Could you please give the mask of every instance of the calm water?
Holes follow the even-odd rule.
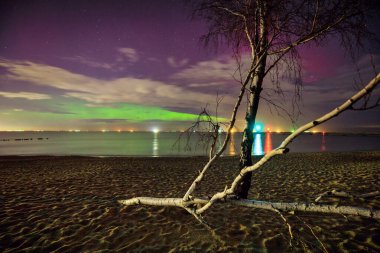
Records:
[[[192,149],[185,151],[184,146],[185,140],[183,139],[179,146],[172,146],[178,138],[179,133],[121,132],[104,132],[106,133],[97,132],[0,132],[0,155],[80,155],[103,156],[183,156],[206,155],[206,151],[195,136],[191,142]],[[339,135],[305,134],[296,139],[289,147],[292,152],[358,151],[371,150],[380,150],[380,135]],[[264,133],[256,133],[253,148],[253,155],[261,155],[278,146],[288,134]],[[238,155],[240,142],[242,137],[242,133],[234,133],[232,137],[232,141],[225,151],[225,155]],[[223,142],[220,138],[219,145]]]

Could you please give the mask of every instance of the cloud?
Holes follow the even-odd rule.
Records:
[[[62,59],[68,60],[74,62],[80,63],[91,67],[97,68],[108,69],[112,69],[113,67],[113,65],[108,63],[104,63],[98,62],[91,60],[88,59],[82,56],[75,56],[71,57],[65,57]]]
[[[116,57],[115,61],[110,63],[102,62],[100,62],[81,56],[63,57],[64,60],[67,60],[85,65],[90,67],[106,69],[115,71],[116,70],[120,71],[124,70],[124,68],[125,62],[134,63],[138,61],[139,60],[139,56],[136,50],[132,48],[128,48],[127,47],[123,48],[117,48],[118,55]]]
[[[183,80],[198,83],[207,82],[211,80],[226,80],[230,81],[233,80],[233,73],[236,68],[236,64],[232,58],[220,58],[212,60],[206,61],[202,61],[190,66],[182,71],[178,72],[171,76],[172,79],[179,80]]]
[[[138,61],[139,60],[139,56],[136,50],[132,48],[124,47],[125,48],[120,48],[116,49],[122,54],[122,57],[118,57],[117,60],[119,62],[123,61],[123,58],[126,58],[128,62],[134,63]]]
[[[168,59],[167,57],[167,61],[169,65],[170,66],[174,68],[179,68],[184,66],[188,63],[188,59],[177,60],[173,57],[169,57]]]
[[[209,82],[205,83],[191,83],[187,86],[189,87],[194,88],[204,88],[215,87],[219,86],[223,84],[222,82]]]
[[[349,62],[341,66],[337,67],[335,76],[324,78],[322,78],[313,84],[305,85],[305,92],[309,100],[317,104],[322,98],[324,102],[332,102],[341,103],[350,97],[365,85],[374,77],[376,72],[372,66],[373,62],[379,64],[380,60],[379,54],[372,57],[369,55],[364,55],[356,61],[356,66]],[[372,94],[378,94],[380,90],[376,89]]]
[[[169,77],[172,81],[179,82],[187,87],[187,89],[199,91],[214,95],[218,94],[224,97],[221,110],[226,109],[226,114],[230,110],[235,101],[241,86],[239,73],[236,71],[237,67],[237,63],[233,57],[227,55],[223,55],[206,61],[201,61],[180,70]],[[242,59],[242,74],[246,73],[245,67],[246,68],[249,56],[243,54]]]
[[[2,77],[11,80],[24,81],[39,86],[52,87],[64,90],[67,97],[77,98],[86,101],[91,104],[109,104],[122,102],[149,105],[168,107],[194,108],[203,106],[208,102],[215,100],[215,96],[195,91],[190,91],[178,86],[167,84],[162,82],[149,79],[141,79],[129,77],[125,77],[107,80],[99,79],[71,72],[62,68],[26,61],[20,61],[0,60],[0,66],[5,68],[8,72]]]
[[[0,92],[0,96],[2,96],[8,98],[21,98],[31,100],[38,100],[47,99],[51,99],[51,97],[49,95],[45,94],[29,92]]]
[[[223,55],[217,57],[217,58],[199,62],[188,67],[172,75],[171,78],[173,80],[177,80],[186,82],[194,84],[193,87],[206,87],[209,83],[215,84],[224,85],[224,89],[225,88],[231,87],[231,84],[239,84],[236,80],[240,80],[239,71],[237,71],[238,64],[235,59],[229,55]],[[241,63],[240,69],[243,77],[247,73],[250,61],[250,55],[246,54],[241,55],[240,65]]]

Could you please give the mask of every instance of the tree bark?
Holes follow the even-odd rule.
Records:
[[[239,166],[239,171],[244,168],[252,165],[252,148],[254,141],[254,137],[253,133],[255,122],[256,117],[258,109],[263,78],[257,72],[253,82],[253,84],[250,89],[249,106],[247,110],[246,119],[246,128],[244,129],[243,138],[241,145],[240,157]],[[247,173],[237,188],[235,193],[238,198],[247,198],[249,189],[251,184],[252,173]],[[261,66],[257,69],[262,69],[261,65],[265,66],[265,62],[259,65]]]
[[[226,198],[222,203],[227,203],[240,206],[244,206],[253,208],[270,210],[273,211],[277,210],[289,212],[294,211],[304,212],[327,213],[331,214],[332,213],[338,214],[359,216],[380,220],[380,210],[374,210],[370,208],[357,207],[353,206],[340,206],[324,204],[303,203],[295,202],[275,202],[245,199],[243,200],[239,200]],[[130,199],[117,201],[121,204],[129,206],[132,205],[143,205],[166,206],[175,206],[184,208],[189,205],[189,202],[185,202],[182,198],[162,198],[140,197]],[[205,199],[196,198],[191,200],[191,204],[203,204],[209,201]]]
[[[252,148],[254,141],[253,132],[260,99],[260,94],[262,90],[263,81],[265,76],[267,53],[266,49],[268,44],[266,18],[266,4],[263,0],[259,6],[259,16],[260,36],[255,43],[258,43],[258,52],[257,56],[258,62],[256,71],[252,75],[252,82],[250,86],[250,93],[246,117],[246,126],[243,133],[243,137],[241,145],[239,167],[239,171],[244,168],[252,165]],[[234,193],[239,198],[247,199],[251,184],[252,173],[250,172],[245,175]]]
[[[256,71],[252,75],[252,82],[250,86],[250,93],[246,117],[246,126],[244,130],[242,143],[241,144],[240,154],[239,171],[244,168],[252,165],[252,146],[254,142],[253,131],[255,126],[257,111],[259,109],[260,95],[265,75],[265,70],[267,57],[268,35],[266,20],[267,7],[265,1],[261,1],[258,5],[258,10],[259,16],[258,21],[260,32],[259,37],[255,39],[255,43],[258,47],[251,46],[252,51],[256,51],[255,55],[257,56],[258,62]],[[243,178],[234,193],[237,197],[245,199],[248,197],[248,193],[251,183],[252,172],[248,172]]]

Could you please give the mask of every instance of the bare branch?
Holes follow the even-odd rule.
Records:
[[[230,188],[225,191],[216,193],[210,200],[206,205],[199,209],[197,209],[197,213],[201,213],[207,210],[213,204],[219,200],[226,197],[226,195],[234,194],[234,191],[243,178],[245,174],[256,170],[269,161],[272,157],[289,152],[287,145],[294,139],[302,133],[333,118],[337,116],[346,110],[350,108],[350,106],[369,93],[380,83],[380,72],[376,77],[369,82],[363,89],[354,95],[344,103],[340,106],[319,118],[300,127],[296,131],[290,135],[283,141],[279,147],[269,152],[261,159],[255,164],[251,166],[243,168],[240,172],[238,176],[234,180]]]
[[[273,208],[280,210],[289,212],[292,211],[308,212],[327,213],[341,214],[348,215],[355,215],[369,218],[380,219],[380,210],[375,210],[367,208],[348,206],[341,206],[331,205],[302,203],[296,202],[292,203],[278,202],[274,202],[255,200],[246,200],[248,199],[234,200],[226,200],[236,205],[238,205],[262,209],[273,210]]]
[[[343,191],[337,190],[333,189],[335,190],[327,191],[321,194],[314,200],[316,203],[320,201],[322,198],[327,197],[333,196],[337,197],[354,198],[352,199],[359,198],[367,198],[371,197],[378,196],[380,195],[380,191],[376,191],[368,193],[362,194],[356,194],[348,193]]]
[[[312,234],[320,244],[322,246],[323,252],[328,253],[328,251],[325,246],[319,238],[315,233],[311,226],[310,226],[304,221],[297,216],[296,217],[297,219],[301,221],[304,225],[308,227]]]
[[[361,107],[356,107],[356,108],[352,106],[350,109],[351,110],[359,111],[368,110],[375,108],[380,106],[380,98],[378,98],[376,102],[374,104],[370,105],[368,105],[369,98],[367,99]]]
[[[280,210],[277,209],[273,207],[273,211],[275,211],[283,220],[287,226],[288,227],[288,231],[290,236],[290,246],[292,246],[292,242],[294,238],[291,225],[290,224],[286,218],[280,211]]]
[[[275,209],[285,212],[297,211],[302,212],[330,213],[348,215],[353,215],[380,220],[380,210],[375,210],[368,208],[349,206],[341,206],[321,204],[304,203],[294,202],[275,202],[256,200],[251,200],[245,199],[237,200],[233,198],[224,198],[226,203],[235,205],[268,210],[272,211]],[[119,200],[118,203],[125,205],[136,205],[140,204],[143,205],[166,206],[175,206],[185,208],[190,204],[203,204],[208,202],[208,200],[195,198],[190,201],[185,201],[181,198],[162,198],[140,197],[126,200]]]

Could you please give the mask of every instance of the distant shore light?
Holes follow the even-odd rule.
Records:
[[[157,133],[159,132],[159,129],[158,128],[154,128],[152,131],[152,132]]]
[[[256,122],[254,126],[253,127],[252,133],[253,132],[262,132],[264,130],[265,132],[265,127],[263,123],[259,122]]]

